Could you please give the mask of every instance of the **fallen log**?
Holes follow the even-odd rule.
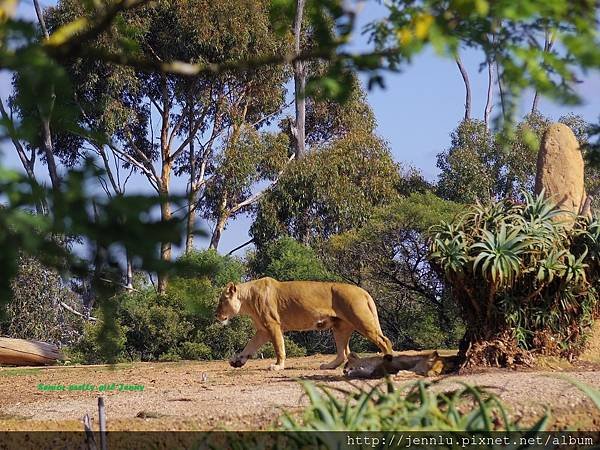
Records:
[[[63,358],[57,346],[47,343],[37,341],[18,339],[0,337],[0,365],[33,366],[54,364]]]

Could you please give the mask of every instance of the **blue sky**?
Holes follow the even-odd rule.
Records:
[[[377,133],[387,141],[396,161],[414,166],[422,171],[426,178],[433,181],[437,175],[436,154],[448,146],[450,133],[458,124],[464,113],[464,85],[455,63],[452,59],[442,58],[427,50],[413,61],[402,73],[385,74],[386,89],[368,92],[368,100],[375,113],[378,123]],[[596,122],[600,113],[600,72],[581,74],[582,83],[576,87],[584,102],[577,106],[564,107],[542,98],[538,108],[544,115],[556,119],[569,112],[581,115],[590,122]],[[482,54],[469,50],[460,54],[469,73],[472,87],[472,114],[474,118],[482,118],[487,88],[487,72],[479,72],[479,66],[483,59]],[[248,240],[249,218],[242,217],[228,225],[220,244],[220,251],[225,252]],[[367,2],[359,16],[359,25],[381,16],[384,8],[374,2]],[[3,163],[18,168],[18,162],[11,146],[6,141],[3,145]],[[9,78],[3,73],[0,77],[0,97],[5,100],[10,89]],[[21,2],[20,12],[23,16],[34,17],[32,2]],[[528,93],[522,100],[522,114],[531,108],[532,94]],[[365,46],[365,37],[358,35],[353,39],[357,49]],[[47,7],[55,2],[47,0],[41,3]],[[497,104],[494,112],[499,112]],[[139,186],[144,185],[140,179]]]

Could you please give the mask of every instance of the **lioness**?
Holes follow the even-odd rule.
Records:
[[[264,343],[270,340],[273,343],[276,355],[276,363],[270,366],[271,371],[284,369],[285,361],[285,353],[283,333],[287,331],[299,331],[333,329],[337,352],[337,357],[329,363],[321,365],[321,369],[334,369],[345,362],[350,351],[348,343],[354,329],[377,345],[384,354],[392,353],[392,343],[383,335],[379,322],[375,303],[369,294],[361,288],[349,284],[329,282],[296,281],[280,282],[268,276],[257,280],[238,284],[229,283],[222,292],[216,312],[216,319],[224,324],[232,317],[238,314],[250,316],[257,332],[243,350],[231,359],[230,364],[234,367],[242,367]]]
[[[452,368],[454,356],[448,357],[440,356],[437,350],[429,353],[408,355],[394,355],[388,354],[381,356],[377,356],[361,358],[356,354],[352,352],[348,355],[348,359],[343,370],[344,375],[348,378],[381,378],[387,375],[391,375],[396,374],[400,371],[412,371],[419,375],[428,376],[436,376]]]

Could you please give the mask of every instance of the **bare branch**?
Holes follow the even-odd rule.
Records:
[[[239,211],[239,210],[256,202],[278,183],[281,176],[285,171],[289,164],[295,159],[295,155],[292,155],[288,160],[282,170],[278,174],[274,181],[267,187],[261,191],[254,194],[245,200],[230,208],[228,212],[229,215],[233,214]]]
[[[8,115],[6,111],[2,100],[0,98],[0,112],[5,123],[6,128],[10,138],[16,150],[20,160],[22,164],[25,169],[27,174],[30,179],[35,181],[34,164],[33,155],[31,159],[27,158],[24,148],[21,143],[18,139],[14,125],[11,119]],[[35,152],[32,153],[35,155]]]
[[[119,157],[141,170],[149,180],[153,188],[158,192],[159,190],[158,185],[159,187],[160,182],[154,170],[154,168],[150,164],[151,170],[146,167],[146,165],[140,162],[128,154],[123,151],[119,149],[113,144],[109,143],[108,145],[111,150],[115,153],[119,155]]]
[[[488,79],[487,96],[485,108],[484,113],[484,120],[485,126],[489,128],[489,122],[491,115],[493,107],[494,78],[493,64],[491,60],[488,63]]]
[[[98,319],[94,317],[90,316],[89,317],[75,310],[63,302],[61,302],[63,301],[59,302],[59,305],[68,311],[78,316],[90,321],[97,321]]]
[[[254,242],[254,237],[246,242],[236,247],[227,253],[226,256],[230,256],[231,255],[235,252],[249,245]]]

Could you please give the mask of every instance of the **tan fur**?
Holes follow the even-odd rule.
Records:
[[[277,370],[284,368],[285,352],[283,341],[283,333],[287,331],[300,331],[332,329],[337,346],[337,358],[330,363],[322,365],[321,369],[334,369],[345,362],[350,351],[348,344],[352,332],[357,331],[378,346],[381,351],[387,354],[392,352],[391,342],[383,334],[380,326],[374,301],[366,291],[359,287],[343,283],[327,282],[297,281],[280,282],[268,277],[235,285],[231,282],[222,292],[216,314],[218,320],[224,323],[230,318],[238,314],[249,315],[256,329],[256,333],[244,350],[229,361],[233,367],[241,367],[265,342],[272,341],[278,361],[270,368]]]
[[[388,375],[392,375],[396,374],[400,371],[411,371],[424,376],[436,376],[452,369],[455,357],[454,356],[448,357],[440,356],[436,350],[425,354],[405,355],[390,355],[361,358],[354,353],[350,353],[348,360],[344,368],[344,375],[349,378],[380,378]]]

